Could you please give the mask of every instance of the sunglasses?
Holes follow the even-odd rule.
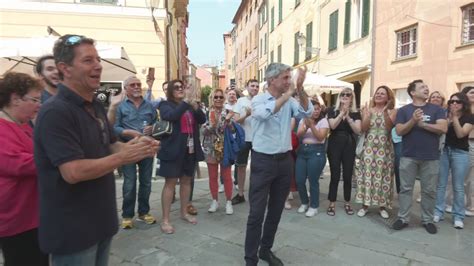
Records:
[[[79,35],[72,35],[65,39],[60,39],[60,40],[63,44],[63,46],[60,52],[61,58],[67,46],[68,47],[69,47],[81,44],[84,39],[86,39],[86,37]]]
[[[462,104],[464,103],[460,100],[448,100],[447,104],[448,102],[448,106],[449,105],[456,103],[457,104]]]
[[[214,99],[217,99],[215,100],[220,99],[224,99],[224,96],[214,96]]]
[[[353,95],[350,93],[342,93],[341,92],[340,97],[350,97]]]
[[[174,88],[174,90],[182,90],[185,88],[181,85],[175,85]]]

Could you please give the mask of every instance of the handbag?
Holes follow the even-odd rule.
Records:
[[[161,120],[156,122],[155,123],[153,126],[151,136],[156,139],[158,140],[162,138],[163,137],[168,136],[172,134],[173,128],[172,123],[168,122],[170,121]]]

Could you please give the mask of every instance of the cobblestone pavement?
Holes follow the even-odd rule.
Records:
[[[452,220],[450,216],[438,224],[439,232],[435,235],[428,234],[420,224],[420,205],[414,201],[410,226],[400,232],[390,229],[389,225],[394,221],[398,208],[396,199],[393,209],[389,211],[391,218],[387,220],[382,219],[375,208],[363,218],[346,215],[343,209],[342,194],[342,183],[340,183],[335,217],[326,215],[329,174],[327,165],[321,183],[321,200],[320,213],[311,219],[295,212],[300,203],[296,192],[292,202],[293,210],[284,210],[273,249],[286,265],[473,265],[474,218],[465,218],[465,230],[457,230],[452,227]],[[248,203],[234,206],[234,215],[226,215],[224,193],[219,194],[220,209],[214,214],[207,213],[210,201],[206,165],[201,163],[202,178],[195,181],[194,204],[199,210],[197,225],[190,225],[179,219],[179,200],[172,207],[172,221],[177,231],[172,235],[164,235],[160,230],[162,178],[156,178],[153,183],[150,203],[152,208],[151,213],[159,218],[156,225],[146,225],[136,221],[134,230],[121,230],[114,238],[111,251],[110,265],[244,265],[244,244],[246,222],[248,213]],[[117,201],[121,208],[121,191],[122,179],[117,179]],[[258,265],[268,265],[262,260]],[[358,210],[357,204],[353,209]]]

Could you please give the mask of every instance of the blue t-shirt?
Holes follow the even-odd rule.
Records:
[[[415,125],[408,133],[402,136],[402,157],[408,157],[419,160],[439,160],[439,139],[440,135],[430,132]],[[436,121],[440,119],[446,119],[446,112],[440,107],[433,104],[427,103],[423,106],[414,106],[413,104],[409,104],[399,109],[397,113],[395,124],[403,124],[409,121],[412,117],[415,110],[419,108],[423,110],[424,115],[423,119],[425,123],[436,124]]]

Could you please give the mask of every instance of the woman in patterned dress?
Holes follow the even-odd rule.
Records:
[[[394,125],[396,114],[394,107],[394,93],[386,86],[380,86],[376,90],[369,107],[366,105],[362,110],[362,132],[366,135],[364,143],[364,148],[360,157],[360,162],[355,168],[355,175],[357,183],[355,202],[362,203],[362,207],[357,214],[360,218],[367,214],[369,206],[379,206],[381,216],[386,219],[390,217],[385,208],[391,205],[393,190],[394,168],[394,153],[393,146],[390,139],[391,135],[391,130]]]

